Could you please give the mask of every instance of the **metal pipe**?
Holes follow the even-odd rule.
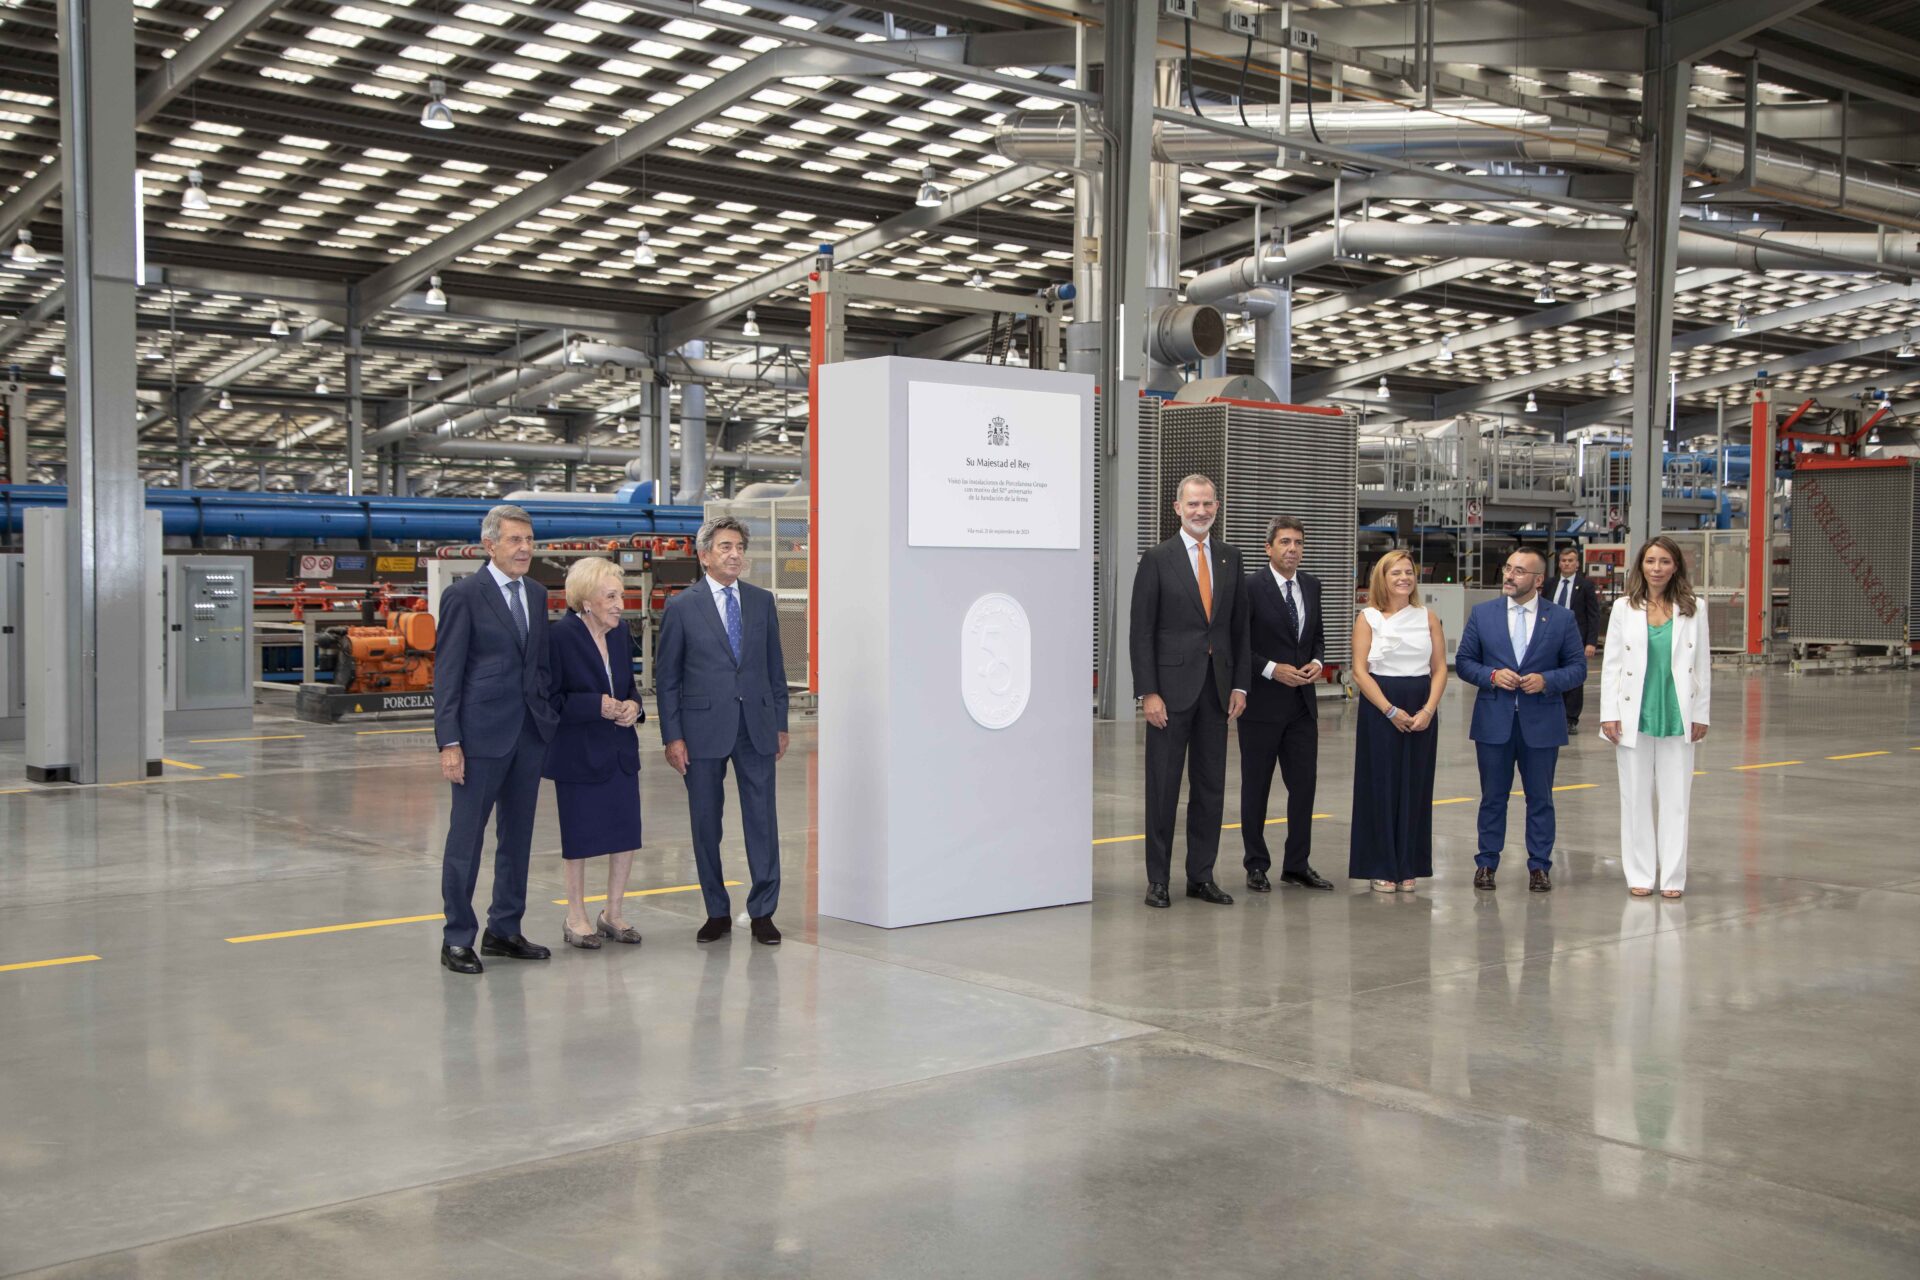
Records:
[[[449,439],[433,438],[419,443],[420,453],[438,457],[519,462],[558,463],[574,462],[582,464],[624,467],[645,456],[645,450],[585,444]],[[792,456],[778,456],[739,451],[709,452],[709,466],[761,472],[794,473],[801,469],[800,461]]]
[[[1410,110],[1395,104],[1344,104],[1314,113],[1319,135],[1327,145],[1414,160],[1459,162],[1479,167],[1499,158],[1526,163],[1573,162],[1626,171],[1637,169],[1642,143],[1628,131],[1564,124],[1543,115],[1458,100],[1436,104],[1435,111]],[[1753,186],[1796,202],[1835,207],[1913,225],[1920,219],[1920,180],[1907,180],[1884,171],[1802,154],[1777,141],[1759,143],[1754,154]],[[1157,160],[1188,164],[1232,160],[1265,165],[1273,159],[1274,142],[1224,136],[1195,126],[1159,121],[1154,128],[1154,155]],[[1073,113],[1053,111],[1022,114],[1000,129],[996,141],[1002,154],[1018,162],[1064,166],[1073,156]],[[1695,127],[1686,131],[1681,160],[1691,174],[1730,181],[1744,173],[1747,155],[1743,143]],[[1284,115],[1277,106],[1247,106],[1248,125],[1279,137],[1305,127],[1304,106]],[[1091,131],[1085,151],[1088,167],[1101,165],[1100,130]],[[1237,114],[1216,110],[1208,115],[1238,124]]]
[[[1571,260],[1590,263],[1624,263],[1630,259],[1623,229],[1369,223],[1351,226],[1338,233],[1329,231],[1292,242],[1283,256],[1271,247],[1260,259],[1250,256],[1200,275],[1187,285],[1188,303],[1212,304],[1330,263],[1343,256],[1415,256],[1536,261]],[[1683,221],[1678,249],[1678,265],[1755,272],[1771,270],[1820,270],[1814,254],[1837,260],[1829,271],[1855,266],[1865,273],[1887,266],[1920,267],[1920,236],[1892,236],[1864,233],[1756,231],[1730,238],[1689,229],[1700,224]]]
[[[1244,304],[1253,318],[1255,338],[1254,375],[1271,389],[1280,403],[1292,403],[1291,351],[1291,291],[1284,289],[1261,289],[1247,295]]]
[[[681,388],[680,458],[680,479],[675,500],[686,505],[703,502],[706,486],[708,460],[705,386],[689,382]],[[705,357],[706,345],[703,340],[694,340],[683,347],[682,354],[691,361]]]

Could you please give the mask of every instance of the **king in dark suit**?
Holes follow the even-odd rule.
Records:
[[[1556,558],[1557,577],[1544,591],[1546,598],[1571,611],[1577,623],[1585,656],[1590,665],[1596,654],[1602,612],[1598,594],[1591,581],[1582,570],[1582,555],[1578,547],[1566,546],[1559,551]],[[1563,699],[1570,733],[1576,730],[1584,707],[1584,683],[1568,690]]]
[[[656,672],[656,700],[667,761],[683,776],[688,791],[693,843],[708,918],[696,935],[699,942],[714,942],[732,930],[731,906],[720,861],[725,778],[730,761],[735,773],[751,880],[747,904],[755,941],[776,945],[782,938],[773,921],[781,878],[774,786],[775,766],[788,747],[788,693],[774,597],[769,591],[738,580],[746,563],[747,531],[737,519],[724,517],[706,522],[695,541],[705,577],[670,599],[663,618]]]
[[[557,721],[549,696],[547,601],[545,588],[528,578],[533,548],[532,520],[522,508],[503,504],[492,509],[482,521],[481,540],[491,559],[481,570],[447,588],[440,599],[434,671],[434,727],[443,776],[453,785],[452,811],[443,857],[443,965],[456,973],[479,974],[483,965],[473,949],[478,924],[473,909],[487,820],[497,805],[499,814],[491,905],[479,954],[524,959],[548,959],[549,949],[530,942],[522,935],[531,838],[544,758]]]
[[[1305,527],[1293,516],[1279,516],[1269,525],[1267,541],[1268,563],[1255,570],[1247,582],[1252,682],[1244,714],[1238,722],[1242,777],[1240,818],[1248,889],[1269,893],[1271,858],[1265,834],[1270,790],[1277,762],[1287,793],[1287,828],[1281,881],[1303,887],[1330,891],[1334,886],[1309,866],[1311,826],[1317,780],[1318,723],[1314,681],[1324,667],[1325,639],[1319,580],[1300,569],[1305,546]]]
[[[1540,595],[1546,567],[1544,554],[1524,546],[1510,554],[1503,571],[1503,597],[1477,605],[1470,613],[1456,653],[1456,669],[1461,678],[1478,689],[1469,734],[1475,744],[1481,787],[1475,889],[1492,890],[1505,841],[1507,810],[1516,765],[1525,795],[1529,888],[1537,893],[1551,891],[1551,858],[1556,832],[1552,790],[1559,748],[1568,742],[1563,694],[1586,679],[1587,664],[1573,615]]]
[[[1191,770],[1187,823],[1187,896],[1222,905],[1233,901],[1213,880],[1224,800],[1227,729],[1244,712],[1251,675],[1247,622],[1247,595],[1241,554],[1209,536],[1220,513],[1216,485],[1204,475],[1182,479],[1174,505],[1181,531],[1141,556],[1131,596],[1130,653],[1135,692],[1148,725],[1146,744],[1147,906],[1167,908],[1173,832],[1183,770]]]

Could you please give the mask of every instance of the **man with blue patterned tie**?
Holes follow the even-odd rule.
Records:
[[[695,937],[703,943],[719,940],[732,930],[731,906],[720,861],[725,778],[730,762],[735,773],[751,880],[747,905],[755,941],[776,945],[782,938],[772,919],[778,900],[781,874],[774,790],[775,766],[788,747],[788,692],[775,601],[769,591],[739,580],[746,566],[748,532],[738,519],[723,517],[705,522],[695,540],[705,577],[671,599],[664,612],[655,675],[658,716],[668,763],[683,776],[688,790],[693,844],[708,918]]]
[[[456,974],[482,974],[482,956],[546,960],[550,950],[525,938],[522,931],[532,832],[543,764],[558,719],[549,698],[547,594],[530,576],[534,541],[531,517],[518,506],[500,505],[487,512],[480,533],[490,563],[443,591],[438,614],[434,676],[434,727],[443,777],[452,785],[452,808],[443,856],[443,966]],[[497,809],[498,817],[492,897],[485,930],[474,947],[479,926],[473,910],[487,821]]]
[[[1505,839],[1507,811],[1516,765],[1525,795],[1529,888],[1535,892],[1551,891],[1551,858],[1556,832],[1552,792],[1558,749],[1569,741],[1563,694],[1586,679],[1587,664],[1574,614],[1540,595],[1547,568],[1544,554],[1525,546],[1512,552],[1503,569],[1503,596],[1472,609],[1456,652],[1456,668],[1462,679],[1478,688],[1469,735],[1476,745],[1481,791],[1475,889],[1492,890]]]

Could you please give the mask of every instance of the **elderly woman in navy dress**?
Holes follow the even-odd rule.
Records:
[[[568,945],[584,949],[600,948],[602,937],[626,944],[640,944],[642,935],[623,921],[622,910],[633,856],[642,843],[636,725],[646,717],[633,688],[631,633],[623,622],[624,584],[619,566],[602,557],[576,560],[565,579],[567,614],[551,625],[552,700],[560,722],[547,752],[544,774],[555,784],[568,905],[562,936]],[[586,859],[609,856],[606,905],[592,921],[586,912]]]

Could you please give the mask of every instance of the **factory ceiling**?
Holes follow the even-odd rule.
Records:
[[[866,8],[785,0],[486,0],[137,1],[140,133],[150,281],[140,294],[144,431],[159,479],[182,446],[197,459],[196,484],[245,486],[331,471],[341,452],[348,289],[377,304],[364,319],[370,430],[574,339],[638,346],[703,337],[710,357],[787,371],[806,362],[805,270],[819,244],[839,246],[842,268],[1025,296],[1071,276],[1074,176],[1003,156],[996,133],[1023,116],[1072,106],[1077,44],[1098,64],[1103,3],[957,0]],[[1299,384],[1394,412],[1515,414],[1532,391],[1547,425],[1567,429],[1617,416],[1634,338],[1633,273],[1618,264],[1410,258],[1338,260],[1295,279],[1294,361]],[[1696,60],[1689,107],[1696,126],[1740,139],[1750,110],[1762,139],[1887,183],[1920,184],[1920,7],[1894,0],[1744,0],[1680,6]],[[1184,168],[1181,216],[1189,275],[1249,251],[1256,214],[1299,238],[1346,220],[1576,228],[1629,196],[1623,165],[1573,153],[1552,163],[1428,160],[1415,175],[1345,170],[1337,209],[1333,168],[1275,153]],[[1699,415],[1766,368],[1783,396],[1874,387],[1920,396],[1907,330],[1920,322],[1903,272],[1687,271],[1675,299],[1677,406]],[[1435,0],[1433,45],[1438,110],[1504,110],[1559,124],[1632,130],[1649,17],[1636,0]],[[1309,128],[1333,127],[1343,109],[1421,108],[1420,3],[1295,4],[1295,25],[1320,37],[1311,63],[1278,48],[1279,5],[1254,5],[1269,39],[1244,40],[1209,22],[1162,24],[1161,51],[1191,69],[1190,108],[1225,118],[1290,97],[1316,106]],[[55,3],[0,0],[0,357],[44,389],[63,344]],[[514,402],[475,438],[624,446],[639,413],[635,387],[611,374]],[[714,385],[709,421],[715,447],[798,457],[804,398],[768,381]],[[1873,223],[1788,191],[1771,198],[1701,178],[1688,213],[1799,230],[1873,231]],[[883,352],[956,319],[956,314],[860,304],[850,312],[849,350]],[[428,485],[518,487],[522,473],[464,458],[427,469]],[[62,414],[57,395],[35,395],[34,422],[51,431]],[[1512,180],[1512,195],[1449,186],[1450,178]],[[1236,330],[1230,365],[1246,368],[1251,334]],[[612,484],[615,469],[583,467],[580,483]],[[1368,404],[1379,376],[1392,383],[1387,405]],[[32,254],[8,255],[25,230]]]

